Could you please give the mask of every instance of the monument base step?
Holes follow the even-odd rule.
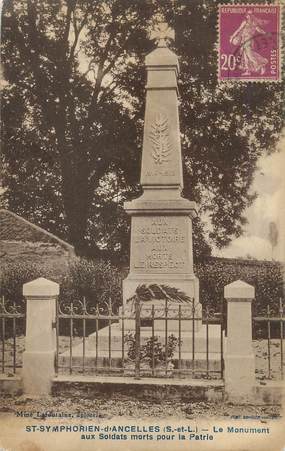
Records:
[[[182,342],[181,347],[181,362],[180,369],[191,370],[191,369],[200,370],[219,371],[221,366],[221,349],[220,326],[216,325],[209,326],[208,331],[208,363],[207,360],[206,337],[206,326],[203,324],[199,331],[194,334],[194,363],[192,345],[193,335],[192,331],[188,332],[183,332],[181,335]],[[96,360],[96,333],[91,334],[85,341],[85,367],[95,370],[99,368],[108,370],[110,367],[114,369],[123,370],[122,355],[122,331],[118,322],[111,325],[110,330],[108,326],[98,331],[98,352]],[[83,342],[72,347],[72,366],[78,368],[83,367]],[[70,364],[70,349],[59,355],[59,366],[68,368]],[[141,344],[143,345],[152,335],[152,329],[149,327],[141,327]],[[177,345],[172,359],[171,360],[175,370],[178,368],[179,360],[179,349]],[[133,364],[128,357],[128,346],[126,342],[124,345],[124,364],[125,368]],[[165,332],[160,332],[154,334],[164,346]],[[178,338],[178,333],[169,329],[167,335],[173,335]],[[111,352],[109,356],[109,335],[111,329]],[[124,337],[128,333],[134,333],[134,330],[124,330]]]
[[[123,369],[122,358],[122,354],[118,352],[112,353],[111,358],[105,353],[101,353],[96,361],[96,355],[94,353],[86,353],[84,365],[86,369],[93,371],[102,370],[108,371],[108,369],[113,370],[120,370],[126,372],[130,372],[134,371],[134,362],[125,359]],[[220,354],[212,353],[208,355],[208,365],[207,363],[205,354],[199,353],[195,354],[195,359],[193,363],[192,358],[192,354],[184,354],[180,362],[180,368],[183,374],[183,369],[187,370],[204,371],[208,370],[210,371],[220,371],[221,365],[221,358]],[[78,369],[83,369],[83,356],[72,356],[72,367]],[[70,364],[70,360],[69,355],[59,355],[59,367],[69,368]],[[168,368],[168,372],[171,373],[173,368],[174,371],[179,368],[179,363],[178,356],[175,354]],[[165,373],[165,365],[163,363],[155,368],[156,373]],[[141,372],[150,372],[151,370],[149,366],[142,362],[141,367]]]
[[[219,325],[210,325],[208,328],[208,353],[219,353],[221,349],[221,334]],[[195,352],[200,353],[207,353],[207,334],[206,325],[202,325],[198,331],[194,335],[194,340]],[[123,340],[122,333],[119,322],[111,325],[111,351],[122,351],[122,342]],[[182,330],[181,334],[181,353],[187,353],[192,352],[193,334],[191,330],[187,332]],[[109,328],[108,326],[98,331],[98,349],[101,351],[109,351]],[[141,344],[143,345],[152,335],[152,331],[151,327],[141,327]],[[96,344],[96,333],[92,333],[86,341],[86,350],[90,351],[95,350]],[[165,340],[165,331],[155,331],[154,335],[164,346]],[[176,330],[171,330],[171,325],[169,324],[167,336],[174,335],[178,340],[179,336],[179,332]],[[132,329],[124,329],[124,336],[130,333],[134,335],[135,331]],[[125,343],[125,351],[127,348],[127,343]],[[178,353],[178,345],[176,349]]]

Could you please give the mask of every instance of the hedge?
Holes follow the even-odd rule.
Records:
[[[279,301],[283,296],[282,266],[279,262],[218,258],[212,257],[195,265],[195,272],[200,282],[200,301],[204,307],[206,305],[217,311],[219,311],[223,298],[224,286],[239,279],[252,285],[255,287],[255,299],[252,305],[254,315],[261,315],[265,313],[268,304],[272,313],[277,313],[279,306]]]
[[[119,271],[107,261],[94,261],[81,258],[75,258],[69,264],[68,269],[63,268],[62,272],[56,271],[49,265],[42,264],[42,265],[27,263],[16,263],[7,264],[1,268],[0,282],[1,286],[1,295],[12,301],[18,302],[22,297],[22,287],[24,283],[31,281],[39,277],[44,277],[60,284],[60,299],[66,302],[81,300],[84,296],[89,304],[94,307],[98,304],[102,305],[111,298],[114,308],[117,308],[121,301],[121,283]]]
[[[60,297],[67,302],[85,297],[92,306],[105,303],[111,297],[115,312],[122,301],[121,282],[126,275],[126,269],[120,269],[116,268],[106,261],[101,260],[97,261],[77,258],[70,263],[68,270],[61,273],[55,271],[49,265],[27,264],[6,264],[1,270],[0,282],[2,295],[11,300],[19,300],[22,296],[22,284],[38,277],[45,277],[60,283]],[[195,272],[200,282],[200,301],[203,306],[208,306],[215,311],[219,311],[223,297],[224,286],[238,279],[242,280],[254,286],[256,291],[256,297],[253,303],[253,314],[264,314],[268,304],[273,312],[278,312],[279,300],[283,296],[282,267],[280,263],[263,261],[228,259],[211,257],[195,265]]]

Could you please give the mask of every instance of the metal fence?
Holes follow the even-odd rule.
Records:
[[[1,341],[1,364],[2,374],[8,371],[12,371],[15,375],[17,368],[22,368],[22,363],[20,356],[19,347],[23,348],[24,344],[23,342],[25,326],[25,320],[26,316],[25,311],[25,303],[24,299],[17,303],[10,301],[1,296],[0,305]]]
[[[223,352],[223,338],[222,315],[218,314],[214,315],[207,309],[203,312],[195,305],[194,298],[190,304],[174,304],[167,300],[160,304],[142,303],[138,299],[130,305],[122,306],[117,314],[113,312],[111,300],[102,306],[90,309],[85,299],[66,304],[58,300],[56,316],[56,373],[62,372],[88,374],[93,373],[125,375],[130,375],[136,377],[187,377],[222,378],[224,369]],[[212,331],[213,325],[215,332],[214,337]]]
[[[206,308],[202,311],[195,306],[194,300],[189,304],[174,304],[166,300],[163,305],[135,302],[129,307],[122,306],[118,312],[114,312],[110,301],[95,308],[89,307],[85,299],[83,300],[69,303],[57,302],[56,320],[54,324],[56,331],[56,372],[69,373],[117,375],[130,375],[136,377],[166,377],[223,378],[224,364],[224,351],[223,346],[226,326],[225,313],[214,314]],[[266,314],[253,317],[254,346],[256,355],[256,375],[258,379],[284,379],[284,302],[280,299],[278,312],[273,313],[268,305]],[[24,339],[26,318],[24,298],[16,303],[1,297],[0,302],[0,360],[2,373],[16,373],[22,366],[22,353],[24,349]],[[219,339],[211,333],[213,326],[218,330]]]
[[[261,378],[276,379],[284,379],[284,323],[285,319],[284,314],[284,305],[282,299],[280,299],[278,312],[276,314],[272,314],[269,304],[267,307],[267,313],[263,316],[253,316],[253,328],[255,332],[255,339],[254,343],[256,347],[256,355],[257,377]],[[263,362],[263,365],[259,364],[259,361]]]

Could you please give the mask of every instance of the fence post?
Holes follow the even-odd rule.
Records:
[[[59,284],[43,278],[39,278],[23,285],[23,294],[27,302],[26,325],[25,350],[23,354],[23,378],[24,392],[31,394],[49,394],[51,390],[51,380],[55,372],[55,359],[56,341],[54,324],[56,312],[56,298],[59,293]]]
[[[135,379],[140,379],[140,362],[141,356],[140,347],[141,317],[140,318],[141,312],[140,300],[138,296],[136,294],[135,301],[135,348],[136,352],[135,361]]]
[[[224,296],[227,302],[227,337],[225,345],[225,384],[226,396],[228,400],[240,402],[249,400],[252,398],[255,382],[255,359],[252,342],[252,319],[251,304],[255,295],[255,291],[254,287],[240,280],[238,280],[224,287]]]

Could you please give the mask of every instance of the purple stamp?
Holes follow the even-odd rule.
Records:
[[[235,80],[242,81],[281,81],[281,42],[280,25],[281,9],[280,5],[274,5],[236,4],[227,6],[223,5],[219,5],[219,20],[218,77],[219,81]]]

